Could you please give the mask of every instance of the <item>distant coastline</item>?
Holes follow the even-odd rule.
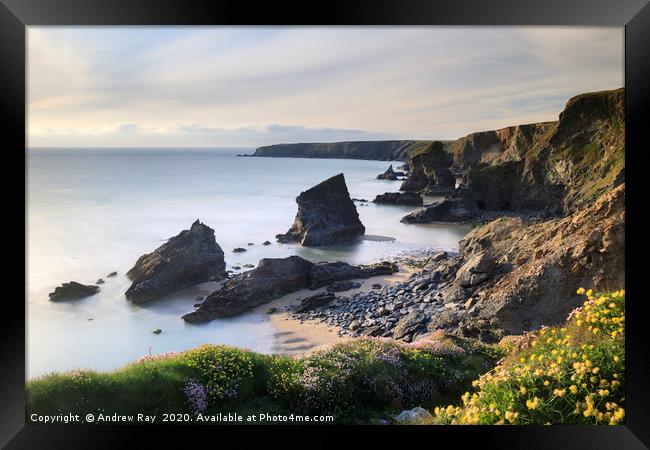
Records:
[[[252,155],[240,155],[243,156],[274,157],[319,158],[354,159],[390,161],[406,161],[410,155],[416,152],[432,142],[428,140],[387,140],[383,141],[353,141],[326,143],[300,143],[268,145],[257,148]]]

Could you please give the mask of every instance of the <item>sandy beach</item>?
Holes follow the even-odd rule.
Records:
[[[287,308],[292,305],[299,304],[302,299],[327,291],[325,287],[314,290],[306,289],[284,296],[269,303],[260,306],[254,310],[255,313],[264,314],[271,308],[276,308],[277,312],[266,315],[276,330],[274,335],[275,343],[272,349],[273,353],[295,355],[313,351],[330,345],[355,339],[349,336],[338,336],[336,327],[315,321],[303,321],[290,317]],[[372,290],[372,284],[386,285],[407,280],[414,270],[402,265],[399,271],[390,275],[372,277],[364,279],[353,279],[361,284],[360,288],[340,293],[336,297],[349,295],[359,292],[367,292]]]

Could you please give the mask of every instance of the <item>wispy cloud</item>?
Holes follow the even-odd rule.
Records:
[[[452,27],[250,27],[150,28],[29,28],[29,145],[131,145],[172,145],[251,146],[277,142],[395,138],[454,138],[476,130],[555,118],[569,97],[582,92],[623,86],[623,28],[501,27],[488,28]]]
[[[226,128],[207,126],[197,123],[175,123],[160,127],[142,126],[135,123],[122,123],[114,126],[85,129],[63,128],[38,130],[32,137],[32,146],[54,147],[65,146],[83,147],[88,146],[105,146],[107,141],[112,146],[132,146],[136,143],[141,146],[169,147],[198,146],[251,147],[277,143],[296,142],[333,142],[347,140],[363,140],[404,139],[403,135],[368,131],[355,129],[315,128],[296,125],[266,124]]]

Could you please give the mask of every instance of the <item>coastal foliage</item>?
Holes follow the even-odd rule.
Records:
[[[291,408],[299,408],[312,412],[326,412],[338,415],[350,411],[366,409],[379,410],[408,407],[423,404],[430,405],[438,399],[451,397],[461,386],[468,385],[472,373],[482,373],[497,357],[495,351],[467,340],[445,336],[441,333],[411,344],[400,344],[388,339],[362,339],[352,343],[340,344],[328,350],[316,352],[304,358],[291,360],[281,357],[273,357],[270,371],[269,390],[272,396]]]
[[[84,370],[43,376],[27,382],[27,412],[52,413],[71,411],[82,413],[105,412],[159,414],[163,412],[216,413],[226,411],[245,413],[262,409],[266,411],[323,414],[333,414],[337,422],[357,422],[398,412],[402,409],[422,405],[430,407],[457,397],[470,386],[471,381],[494,365],[502,354],[497,350],[470,340],[435,333],[427,339],[409,344],[378,338],[361,339],[341,344],[300,357],[260,354],[246,350],[223,346],[206,345],[181,353],[170,353],[145,357],[117,371],[105,373]]]
[[[236,398],[240,390],[253,376],[253,359],[250,352],[226,346],[203,345],[185,352],[181,358],[182,364],[197,371],[201,380],[205,383],[205,389],[211,398],[217,400]]]
[[[623,290],[605,294],[594,294],[581,288],[577,294],[585,294],[587,299],[583,306],[573,311],[565,326],[542,329],[508,345],[516,347],[496,367],[472,383],[477,390],[463,394],[461,404],[435,408],[434,424],[622,424],[625,416],[625,359],[624,344],[625,316],[624,312],[625,294]]]
[[[566,324],[503,340],[498,346],[488,346],[472,340],[436,332],[421,340],[407,344],[384,338],[363,338],[326,348],[298,357],[267,355],[221,345],[206,345],[184,352],[147,356],[119,370],[106,373],[83,370],[47,375],[27,382],[27,412],[52,413],[68,412],[89,413],[105,412],[159,414],[164,412],[201,413],[237,412],[243,414],[264,411],[275,413],[332,414],[338,423],[366,423],[376,418],[386,418],[404,409],[420,406],[431,409],[435,415],[422,423],[452,424],[621,424],[625,416],[624,290],[600,295],[580,288],[577,293],[587,295],[584,305],[572,312]]]

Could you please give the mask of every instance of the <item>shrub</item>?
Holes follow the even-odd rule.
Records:
[[[329,349],[316,352],[303,358],[274,357],[271,364],[268,390],[275,399],[292,408],[299,408],[306,411],[344,415],[365,409],[381,410],[405,408],[443,400],[448,391],[456,392],[469,384],[473,378],[491,366],[497,359],[481,345],[474,346],[471,353],[454,343],[442,334],[438,334],[425,341],[411,344],[402,344],[391,340],[379,338],[367,338],[337,345]],[[459,339],[469,349],[470,341]],[[470,362],[469,355],[476,359]]]
[[[185,365],[198,371],[200,379],[205,385],[208,395],[215,400],[231,400],[238,396],[241,386],[253,377],[253,362],[251,353],[247,351],[225,346],[204,345],[183,353],[181,358]]]
[[[475,393],[465,392],[460,406],[450,405],[443,408],[435,408],[435,422],[449,424],[622,424],[625,415],[624,338],[624,291],[595,295],[589,289],[585,304],[572,312],[565,326],[561,327],[544,328],[523,338],[523,345],[501,361],[495,369],[482,376],[472,384],[476,387]],[[578,294],[586,293],[581,287]]]

